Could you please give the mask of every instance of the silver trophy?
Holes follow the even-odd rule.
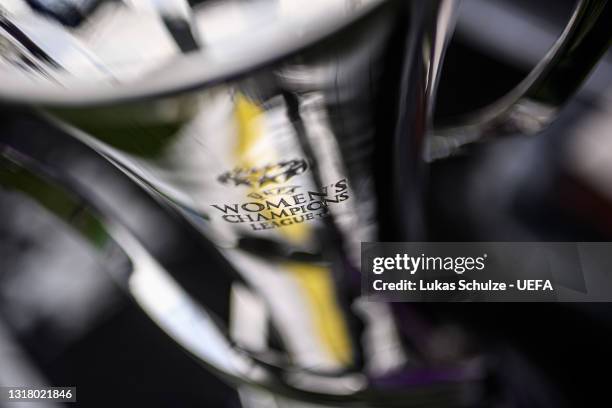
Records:
[[[388,406],[472,406],[482,400],[487,371],[479,356],[458,354],[442,358],[426,351],[416,358],[405,347],[414,333],[405,305],[367,302],[360,290],[361,242],[425,240],[423,194],[428,162],[448,156],[466,144],[509,133],[540,131],[549,124],[609,46],[611,7],[607,1],[579,0],[567,27],[544,58],[514,90],[484,109],[450,123],[431,124],[445,48],[454,28],[459,2],[454,0],[224,0],[191,5],[185,0],[1,0],[0,5],[0,99],[5,106],[31,108],[115,165],[172,218],[178,216],[209,251],[207,267],[191,276],[164,263],[113,210],[96,198],[96,184],[76,186],[13,146],[0,144],[0,186],[24,193],[68,223],[108,261],[110,272],[167,334],[211,370],[252,393],[267,392],[291,399],[331,405]],[[216,312],[219,297],[229,306],[227,316]]]

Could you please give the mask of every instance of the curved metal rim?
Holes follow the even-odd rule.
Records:
[[[83,106],[100,106],[115,103],[120,103],[170,95],[230,80],[296,53],[346,28],[394,0],[377,0],[363,6],[358,10],[348,15],[339,16],[332,13],[322,13],[316,24],[309,27],[296,21],[281,21],[252,35],[244,36],[221,54],[210,55],[206,50],[186,55],[146,77],[130,83],[112,84],[85,84],[77,82],[60,87],[42,86],[26,79],[0,73],[0,101],[17,104],[40,105],[58,107]]]

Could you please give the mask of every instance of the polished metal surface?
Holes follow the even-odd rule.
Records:
[[[516,88],[490,106],[460,118],[439,125],[432,133],[425,152],[425,159],[429,161],[448,156],[465,144],[491,137],[515,133],[523,133],[534,134],[541,131],[554,120],[558,111],[576,91],[587,77],[598,60],[609,49],[612,27],[607,22],[612,19],[612,8],[607,1],[585,0],[576,2],[576,8],[562,34],[545,56]]]
[[[423,222],[424,159],[446,156],[463,143],[527,126],[527,119],[544,114],[543,124],[572,93],[610,41],[603,22],[610,13],[608,2],[581,1],[564,34],[549,55],[514,92],[482,114],[431,133],[436,86],[459,3],[452,0],[420,1],[209,1],[191,9],[184,1],[99,2],[82,19],[67,20],[53,10],[34,11],[18,0],[9,1],[0,10],[0,97],[5,103],[33,105],[50,120],[115,164],[159,201],[189,221],[225,261],[223,268],[216,263],[201,272],[214,291],[214,276],[224,274],[233,282],[226,295],[231,311],[228,319],[218,319],[204,299],[193,300],[173,278],[179,271],[164,268],[115,220],[84,195],[85,220],[76,229],[101,250],[112,241],[132,266],[122,283],[158,325],[190,352],[221,375],[296,398],[329,403],[375,403],[379,406],[467,406],[485,398],[480,388],[486,377],[481,355],[444,350],[424,344],[411,319],[410,305],[366,302],[360,292],[360,242],[426,240]],[[31,162],[8,149],[3,154],[2,184],[30,195],[44,206],[49,197],[36,194],[49,189],[71,208],[48,208],[72,224],[72,204],[58,179],[52,188]],[[550,95],[560,76],[568,79],[560,94]],[[588,35],[596,39],[581,54]],[[570,59],[576,68],[567,71]]]

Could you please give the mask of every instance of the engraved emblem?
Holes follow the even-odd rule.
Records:
[[[260,188],[272,184],[280,184],[286,182],[295,176],[303,173],[309,168],[305,159],[292,159],[272,164],[257,168],[245,168],[237,167],[220,175],[217,180],[224,184],[228,184],[236,186],[243,185],[254,188]]]

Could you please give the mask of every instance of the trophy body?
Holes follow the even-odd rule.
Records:
[[[134,268],[122,282],[150,316],[175,340],[223,376],[296,398],[329,403],[372,403],[405,406],[406,402],[450,406],[470,405],[483,398],[480,386],[486,374],[479,358],[460,354],[441,360],[427,351],[414,359],[410,306],[367,302],[361,294],[360,247],[362,242],[424,240],[422,191],[426,180],[424,151],[458,145],[504,129],[534,123],[526,119],[544,115],[543,126],[566,95],[551,99],[546,91],[560,74],[550,67],[565,55],[567,44],[582,40],[587,30],[597,28],[608,9],[594,16],[595,25],[577,18],[554,54],[513,94],[472,121],[433,135],[431,122],[437,80],[448,35],[452,31],[457,2],[451,1],[337,1],[311,6],[279,1],[204,5],[191,15],[180,1],[171,1],[138,19],[106,11],[107,3],[86,9],[105,24],[85,24],[70,35],[46,24],[44,32],[68,41],[62,53],[40,46],[18,40],[17,30],[38,39],[32,20],[22,19],[20,28],[3,15],[4,37],[12,54],[27,62],[22,84],[7,83],[3,99],[38,105],[48,118],[113,163],[168,211],[185,219],[215,254],[206,269],[196,272],[227,303],[230,314],[218,317],[205,298],[194,300],[175,280],[180,271],[164,270],[129,233],[108,222],[109,214],[99,213],[107,239],[120,247]],[[120,37],[110,46],[99,41],[95,33],[128,30],[135,21],[138,37]],[[61,83],[66,76],[97,79],[96,87]],[[31,77],[48,77],[65,87],[45,89]],[[109,55],[139,63],[107,65]],[[592,66],[585,63],[572,71],[577,78]],[[19,180],[6,176],[3,182],[19,190]],[[92,214],[100,212],[92,202]]]

